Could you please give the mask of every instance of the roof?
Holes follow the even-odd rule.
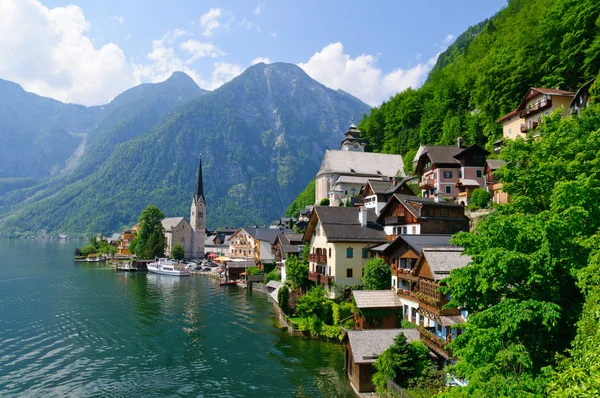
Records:
[[[459,147],[456,145],[451,146],[425,146],[423,152],[421,156],[427,154],[432,163],[438,165],[460,165],[459,161],[453,156],[463,151],[465,148]]]
[[[574,93],[569,91],[557,89],[545,88],[539,88],[531,87],[530,90],[534,90],[542,94],[553,95],[566,96],[570,96],[574,95]]]
[[[409,182],[415,178],[411,175],[405,177],[400,181],[388,187],[388,188],[385,192],[385,194],[389,194],[396,193],[397,190],[403,185]]]
[[[570,104],[570,107],[573,107],[577,98],[578,98],[580,94],[583,94],[583,92],[587,91],[594,82],[596,79],[595,77],[580,87],[575,94]]]
[[[423,205],[425,204],[429,206],[463,208],[464,206],[460,204],[443,201],[436,202],[435,198],[422,197],[397,194],[395,194],[382,209],[379,214],[378,221],[383,222],[385,210],[395,200],[399,202],[413,215],[418,218],[422,218],[421,213],[421,209],[418,209],[410,204],[413,203]],[[447,218],[450,220],[451,218]]]
[[[359,214],[360,208],[356,207],[340,207],[316,206],[308,229],[304,237],[305,241],[312,231],[311,226],[315,217],[316,217],[323,227],[326,237],[329,242],[379,242],[384,243],[386,240],[386,235],[382,226],[376,223],[376,215],[373,209],[367,210],[367,225],[363,228],[359,222]]]
[[[383,244],[370,248],[370,251],[375,252],[382,252],[389,247],[390,243],[387,243]]]
[[[288,245],[293,244],[302,245],[303,243],[303,236],[302,234],[290,233],[286,233],[278,235],[279,240],[282,245]]]
[[[453,316],[440,316],[440,321],[439,323],[443,326],[452,326],[452,325],[465,323],[465,319],[461,316],[459,315],[455,315]]]
[[[453,235],[439,234],[424,234],[422,235],[401,235],[389,244],[382,254],[386,255],[390,254],[402,244],[406,244],[411,248],[420,256],[423,246],[450,246],[450,240]]]
[[[375,362],[376,358],[394,343],[394,339],[399,333],[403,333],[407,338],[407,342],[415,341],[420,339],[420,334],[417,329],[378,329],[374,330],[348,331],[346,336],[349,342],[352,352],[354,363],[366,364]]]
[[[368,181],[368,185],[371,186],[371,190],[373,191],[373,194],[386,194],[387,191],[396,185],[393,181],[386,180],[380,179],[369,179]]]
[[[341,174],[362,176],[387,177],[404,176],[402,155],[396,155],[353,151],[333,150],[326,150],[321,166],[317,174],[318,177],[324,174]]]
[[[503,116],[496,120],[497,123],[501,122],[510,117],[514,116],[518,114],[518,109],[516,109],[512,111]]]
[[[254,238],[257,240],[270,242],[272,244],[274,243],[278,235],[280,235],[283,233],[291,233],[292,231],[288,229],[280,228],[270,229],[272,228],[256,228]]]
[[[492,170],[496,170],[506,164],[506,162],[502,160],[498,159],[487,159],[487,163],[489,168]]]
[[[463,255],[464,248],[455,246],[422,246],[422,255],[425,259],[436,280],[441,280],[449,276],[450,271],[467,266],[471,260],[471,256]]]
[[[253,261],[246,261],[242,260],[244,261],[228,261],[227,264],[227,268],[242,268],[253,267],[257,264]]]
[[[279,281],[271,280],[265,285],[266,287],[277,288],[282,287],[284,285],[283,283]]]
[[[473,179],[459,179],[456,184],[456,186],[463,186],[474,187],[472,186],[479,187],[480,185],[480,183]]]
[[[174,227],[175,227],[184,220],[184,217],[173,217],[169,218],[165,218],[161,220],[162,225],[165,231],[169,231]]]
[[[398,308],[403,306],[399,298],[395,292],[391,290],[354,290],[353,294],[356,304],[359,309],[378,308]]]
[[[366,185],[369,181],[368,177],[350,176],[346,175],[342,175],[333,183],[336,184],[344,183],[349,184],[357,184]]]

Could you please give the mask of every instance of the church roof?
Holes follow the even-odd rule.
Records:
[[[174,227],[175,227],[185,220],[184,217],[173,217],[169,218],[164,218],[161,222],[163,227],[165,231],[169,231]]]
[[[202,164],[202,158],[200,155],[199,165],[195,190],[194,193],[194,200],[197,201],[201,198],[201,199],[204,203],[205,200],[203,192],[203,185]]]
[[[361,176],[386,177],[404,176],[402,155],[373,153],[353,151],[331,150],[326,150],[321,166],[317,174],[318,177],[324,174],[340,174]]]

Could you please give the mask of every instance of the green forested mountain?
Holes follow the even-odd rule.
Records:
[[[0,235],[18,236],[37,233],[42,229],[52,232],[74,233],[109,232],[133,223],[141,210],[150,204],[156,204],[168,215],[188,215],[199,155],[203,156],[203,164],[208,226],[265,223],[280,216],[287,206],[317,171],[326,146],[338,146],[352,116],[369,112],[369,107],[346,93],[331,90],[313,80],[294,64],[258,64],[215,91],[206,93],[169,113],[154,125],[156,109],[145,105],[134,111],[132,106],[115,111],[114,117],[104,119],[109,127],[88,134],[89,146],[72,170],[59,177],[22,189],[13,188],[0,199]],[[126,112],[126,117],[120,117],[120,112]]]
[[[454,144],[457,137],[463,137],[467,143],[487,144],[501,136],[501,129],[496,120],[516,107],[529,87],[557,87],[573,91],[597,74],[600,67],[600,2],[593,0],[510,0],[507,6],[490,19],[472,27],[459,37],[453,45],[441,54],[436,65],[421,88],[405,90],[373,111],[358,124],[374,151],[407,155],[411,158],[420,144]]]

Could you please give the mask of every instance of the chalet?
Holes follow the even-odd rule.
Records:
[[[454,199],[458,197],[460,192],[457,188],[457,182],[461,179],[466,179],[475,181],[479,186],[483,186],[483,172],[485,165],[485,157],[491,153],[478,145],[473,145],[465,148],[462,144],[462,138],[458,138],[457,146],[425,146],[420,149],[421,154],[417,163],[416,169],[416,173],[422,176],[422,181],[419,183],[422,190],[422,196],[427,197],[439,194],[446,198]]]
[[[363,191],[363,200],[364,206],[368,209],[374,209],[378,216],[382,208],[383,208],[394,194],[398,194],[412,196],[416,195],[408,185],[408,182],[412,180],[413,176],[408,176],[402,179],[393,179],[389,180],[375,179],[369,179],[366,186]]]
[[[372,329],[394,329],[399,327],[402,311],[402,303],[394,291],[390,290],[353,290],[353,296],[355,304],[354,316],[355,330]]]
[[[495,172],[507,162],[501,160],[495,159],[489,159],[486,161],[485,176],[485,182],[486,188],[491,197],[493,202],[499,204],[504,204],[508,203],[508,194],[502,191],[502,185],[496,177]]]
[[[450,297],[441,293],[438,288],[444,284],[443,279],[447,278],[452,270],[467,266],[471,260],[469,256],[463,255],[463,248],[452,246],[424,246],[412,274],[417,277],[416,289],[412,292],[417,296],[419,305],[418,312],[420,316],[417,323],[420,327],[422,341],[438,356],[440,363],[446,363],[454,359],[446,347],[448,343],[460,333],[460,329],[452,326],[464,323],[467,315],[466,311],[462,311],[456,308],[442,308],[449,302]]]
[[[225,256],[229,255],[230,249],[230,236],[218,233],[211,235],[207,235],[205,242],[205,253],[217,253]]]
[[[304,248],[303,235],[301,234],[285,233],[287,234],[281,234],[277,236],[274,244],[276,265],[281,269],[281,282],[286,282],[286,270],[285,266],[287,258],[291,255],[295,256],[301,261],[303,248]]]
[[[233,233],[230,238],[230,253],[229,257],[239,259],[249,259],[254,258],[254,246],[255,248],[254,236],[256,232],[256,228],[252,227],[243,227],[245,228],[240,228]]]
[[[362,272],[369,255],[369,248],[386,242],[386,237],[382,227],[375,222],[376,216],[374,211],[356,207],[333,207],[317,206],[314,210],[308,227],[303,237],[304,243],[310,245],[308,278],[312,282],[324,284],[331,297],[335,294],[332,284],[335,283],[342,286],[347,286],[355,284],[362,284]]]
[[[433,234],[453,234],[462,231],[469,231],[469,220],[464,213],[464,206],[440,200],[440,195],[433,198],[400,195],[394,194],[376,219],[379,224],[384,226],[388,241],[393,241],[398,235]]]
[[[527,132],[535,128],[542,121],[542,117],[548,115],[558,108],[563,107],[563,115],[568,116],[571,102],[575,95],[574,93],[558,89],[538,88],[531,87],[527,92],[516,109],[498,119],[497,122],[503,124],[503,139],[514,139],[519,136],[525,137]]]
[[[577,114],[584,108],[588,105],[590,99],[590,95],[589,91],[591,87],[594,83],[596,79],[594,78],[586,83],[581,87],[579,89],[575,94],[570,104],[571,114]]]
[[[406,337],[408,342],[419,340],[419,332],[415,329],[381,329],[379,330],[371,330],[349,331],[345,334],[343,341],[345,346],[344,368],[350,380],[351,385],[357,393],[366,393],[375,391],[375,387],[372,383],[372,377],[374,373],[373,364],[378,357],[387,349],[393,345],[395,337],[402,332]]]
[[[119,244],[117,248],[117,254],[123,256],[129,256],[133,253],[131,253],[129,248],[132,240],[133,240],[134,236],[134,232],[138,232],[133,229],[127,229],[129,230],[124,230],[121,235],[121,239],[119,240]]]
[[[404,177],[402,156],[398,155],[365,152],[366,141],[360,137],[360,132],[353,123],[346,133],[339,150],[326,150],[321,166],[316,176],[315,195],[315,203],[319,204],[321,200],[327,198],[332,206],[344,205],[347,200],[360,194],[369,179],[391,179],[398,176]]]
[[[275,248],[274,246],[277,236],[283,233],[292,233],[292,230],[280,228],[276,229],[266,228],[256,228],[254,231],[254,250],[253,252],[254,260],[258,266],[267,272],[273,269],[275,265]]]

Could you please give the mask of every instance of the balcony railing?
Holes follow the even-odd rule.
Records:
[[[326,275],[321,274],[314,272],[309,271],[308,274],[308,279],[313,282],[318,283],[325,285],[330,285],[333,281],[333,277]]]
[[[396,290],[398,296],[402,296],[408,298],[415,299],[415,297],[412,291],[403,289],[402,288],[398,288],[397,291]]]
[[[525,133],[531,129],[535,129],[538,125],[538,123],[537,121],[533,121],[530,126],[526,124],[522,124],[520,127],[520,131],[523,133]]]
[[[525,109],[521,111],[520,110],[519,117],[521,118],[525,118],[532,114],[533,114],[547,108],[552,106],[552,100],[550,99],[543,99],[532,104]]]
[[[446,300],[437,300],[421,293],[417,293],[416,295],[418,298],[419,306],[432,313],[438,315],[443,316],[447,316],[460,315],[460,310],[457,308],[450,308],[444,309],[443,307],[449,302]]]
[[[452,353],[447,346],[451,342],[451,338],[450,334],[446,340],[435,335],[433,331],[423,327],[417,327],[420,333],[420,338],[423,343],[435,352],[436,352],[449,359],[452,359]]]
[[[426,189],[434,187],[435,183],[434,179],[426,179],[420,182],[420,187]]]
[[[384,225],[394,225],[405,224],[405,217],[401,216],[392,216],[388,217],[385,217],[384,220]]]
[[[326,264],[327,262],[327,256],[322,254],[309,254],[309,262],[311,262],[319,264]]]

